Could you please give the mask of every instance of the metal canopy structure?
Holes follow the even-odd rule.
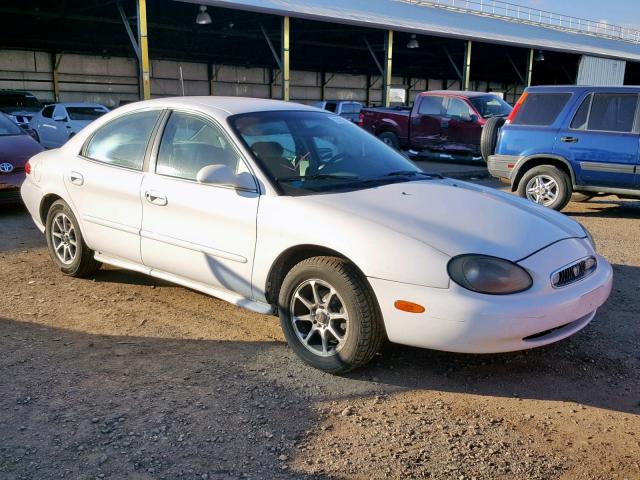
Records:
[[[418,2],[413,0],[257,0],[174,0],[244,10],[321,21],[354,25],[385,30],[389,29],[422,34],[469,40],[478,40],[515,46],[616,58],[625,60],[640,61],[640,47],[638,43],[608,38],[604,35],[591,35],[554,28],[545,28],[536,24],[512,21],[494,16],[473,14],[458,10],[435,7],[428,5],[435,2]]]

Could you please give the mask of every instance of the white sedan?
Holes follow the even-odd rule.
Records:
[[[52,260],[63,273],[74,276],[91,275],[104,263],[171,281],[264,314],[278,312],[289,345],[304,361],[327,372],[343,372],[369,362],[385,339],[402,344],[456,352],[483,353],[512,351],[541,346],[566,338],[587,325],[610,294],[613,268],[596,251],[590,235],[580,224],[556,212],[495,190],[423,173],[400,154],[341,117],[306,106],[269,100],[214,97],[192,97],[154,100],[127,105],[101,117],[58,150],[43,152],[30,160],[21,196],[39,229],[45,233]]]

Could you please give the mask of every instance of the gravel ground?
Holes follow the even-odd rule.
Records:
[[[623,202],[608,198],[583,204],[571,203],[565,212],[590,228],[602,253],[614,264],[615,282],[612,296],[589,327],[570,339],[548,347],[521,353],[478,356],[445,353],[388,345],[369,367],[342,377],[329,376],[302,365],[285,345],[276,317],[257,315],[186,289],[119,269],[105,268],[91,279],[68,279],[56,271],[48,257],[43,239],[21,208],[0,212],[0,460],[0,479],[130,479],[325,478],[348,479],[396,478],[493,479],[640,479],[640,244],[640,202]]]

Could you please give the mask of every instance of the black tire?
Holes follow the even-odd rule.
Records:
[[[489,157],[495,153],[497,142],[498,132],[505,122],[505,117],[491,117],[486,122],[482,130],[480,146],[481,155],[485,162],[487,162]]]
[[[586,193],[580,192],[574,192],[571,197],[571,201],[578,202],[587,202],[594,198],[597,194]]]
[[[536,177],[543,178],[549,178],[553,179],[557,188],[554,200],[548,204],[543,205],[547,207],[559,211],[563,209],[571,199],[572,191],[572,187],[570,178],[566,173],[554,166],[550,165],[541,165],[535,167],[524,173],[518,185],[518,194],[523,198],[535,201],[527,196],[527,185],[531,182],[535,182]]]
[[[386,337],[380,311],[373,292],[360,272],[348,261],[336,257],[320,256],[304,260],[293,267],[286,276],[281,287],[278,301],[281,326],[290,347],[304,362],[323,371],[335,374],[343,373],[362,366],[369,362],[381,347]],[[333,297],[348,315],[348,320],[338,328],[344,328],[344,343],[335,345],[333,353],[327,356],[322,356],[321,352],[315,353],[304,344],[298,333],[308,322],[308,327],[313,329],[311,320],[306,321],[298,328],[294,327],[292,305],[292,300],[297,291],[304,292],[301,288],[313,288],[302,286],[314,280],[325,284],[333,287],[337,295]],[[321,341],[320,331],[316,330],[315,339]],[[301,303],[293,303],[293,309],[298,309]],[[324,302],[329,296],[318,295]],[[336,328],[335,323],[329,320],[329,324]],[[321,321],[315,322],[321,329]],[[305,315],[312,318],[321,318],[311,315]],[[311,310],[303,307],[302,312]],[[325,310],[331,313],[330,306]]]
[[[93,251],[89,249],[84,241],[76,218],[69,206],[62,200],[58,200],[51,205],[47,214],[45,235],[49,252],[52,259],[58,268],[66,275],[77,277],[84,277],[93,274],[101,267],[101,263],[95,260]],[[73,257],[70,256],[68,264],[58,256],[54,242],[55,235],[60,235],[56,232],[56,228],[59,233],[59,227],[54,228],[54,222],[59,215],[65,216],[71,224],[73,228],[73,235],[68,235],[66,239],[72,239],[76,243]]]
[[[392,132],[386,131],[379,134],[378,137],[381,140],[386,144],[391,147],[397,150],[399,150],[399,141],[397,135]]]

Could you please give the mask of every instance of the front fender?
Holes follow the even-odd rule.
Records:
[[[280,255],[287,250],[300,245],[315,245],[332,250],[349,259],[368,277],[438,288],[449,288],[449,279],[446,269],[449,256],[418,240],[392,230],[380,224],[320,205],[314,205],[311,212],[308,204],[302,204],[291,197],[262,196],[260,203],[257,225],[257,238],[253,274],[254,293],[257,299],[264,300],[267,282],[272,267]]]

